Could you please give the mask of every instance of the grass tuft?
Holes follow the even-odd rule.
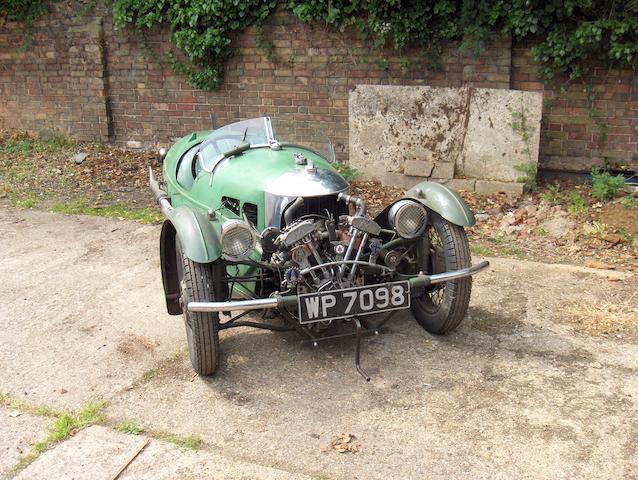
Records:
[[[179,447],[184,449],[197,450],[201,449],[203,445],[203,440],[199,436],[195,435],[188,435],[186,436],[174,434],[159,434],[158,437],[161,440],[166,442],[171,443]]]
[[[57,203],[51,207],[51,211],[56,213],[88,215],[115,218],[138,221],[142,223],[153,224],[161,222],[163,217],[159,211],[153,208],[148,207],[142,208],[132,208],[122,204],[117,204],[100,207],[89,206],[88,200],[83,199],[77,200],[65,203]]]
[[[139,435],[144,432],[144,428],[137,423],[133,421],[129,421],[120,425],[118,429],[121,432],[133,435]]]
[[[494,250],[486,246],[478,244],[471,244],[470,247],[471,254],[478,256],[493,256],[497,253]]]
[[[159,369],[157,368],[151,368],[143,373],[141,378],[142,382],[148,382],[154,378],[159,374]]]
[[[43,417],[49,417],[53,418],[62,415],[62,412],[48,406],[33,406],[19,399],[14,398],[9,394],[0,392],[0,406],[17,410],[21,412]]]
[[[107,402],[101,401],[92,401],[85,406],[80,411],[77,416],[78,424],[79,427],[84,427],[89,425],[98,424],[102,424],[105,420],[105,416],[103,412]]]

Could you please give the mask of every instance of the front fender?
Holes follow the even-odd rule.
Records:
[[[474,215],[465,202],[457,193],[444,185],[434,182],[425,181],[418,184],[406,192],[406,198],[410,198],[418,201],[430,209],[436,212],[445,219],[454,224],[465,227],[473,226],[476,222]]]
[[[169,221],[171,222],[180,241],[184,255],[193,261],[199,263],[209,263],[219,259],[221,255],[220,232],[218,226],[212,222],[204,215],[195,210],[182,206],[171,210],[167,216]]]
[[[170,211],[167,219],[162,226],[160,238],[160,259],[163,283],[168,314],[177,315],[182,313],[182,309],[179,303],[180,287],[178,283],[176,247],[176,236],[178,236],[185,256],[198,263],[208,263],[218,259],[221,254],[221,247],[218,240],[219,236],[213,224],[202,215],[185,207],[180,207]]]

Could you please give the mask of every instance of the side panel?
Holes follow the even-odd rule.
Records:
[[[476,222],[475,217],[463,199],[454,191],[439,183],[426,181],[418,184],[406,192],[406,198],[410,198],[418,201],[439,214],[445,219],[456,225],[467,227],[474,225]]]
[[[169,218],[163,223],[160,239],[160,258],[163,283],[168,313],[172,315],[182,314],[182,309],[179,304],[180,287],[178,283],[175,245],[176,235],[179,237],[185,256],[198,263],[209,263],[220,258],[221,254],[221,247],[219,241],[219,236],[214,223],[209,221],[204,216],[185,207],[173,209]]]

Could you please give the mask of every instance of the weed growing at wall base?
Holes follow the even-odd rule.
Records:
[[[537,187],[536,179],[537,175],[537,166],[536,162],[527,162],[529,163],[514,165],[513,167],[515,170],[523,174],[517,180],[518,182],[522,182],[528,191],[535,191]]]
[[[623,174],[613,175],[607,170],[602,169],[598,167],[594,167],[591,171],[592,183],[592,195],[602,201],[613,199],[620,190],[624,187],[625,179]]]

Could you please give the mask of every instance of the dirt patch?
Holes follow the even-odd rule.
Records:
[[[129,334],[120,341],[117,346],[117,351],[121,354],[127,357],[134,357],[132,358],[143,356],[155,350],[159,345],[158,341],[136,334]]]
[[[571,301],[565,307],[565,313],[576,329],[594,335],[601,335],[626,334],[635,335],[638,331],[638,292],[625,292],[609,291],[603,294],[603,298],[593,298],[590,292],[583,292],[583,299],[577,302]]]
[[[635,238],[638,238],[638,208],[628,208],[623,206],[622,202],[614,202],[609,204],[604,205],[595,213],[595,217],[598,221],[606,224],[617,230],[621,229],[628,234]]]
[[[638,269],[638,202],[627,202],[632,196],[631,192],[603,204],[593,197],[589,186],[565,182],[558,184],[540,184],[537,192],[514,200],[501,193],[483,196],[470,192],[459,192],[476,215],[477,224],[467,230],[474,255],[482,256],[504,256],[550,263],[568,263],[606,269],[633,270]],[[404,189],[384,186],[374,181],[354,181],[351,188],[353,194],[364,197],[368,201],[370,214],[376,215],[389,203],[404,196]],[[572,194],[577,195],[584,202],[579,210],[574,208]]]
[[[149,207],[154,205],[147,187],[148,166],[159,167],[159,161],[155,152],[134,152],[87,143],[75,143],[63,138],[43,139],[34,139],[23,133],[13,133],[0,130],[0,198],[6,197],[25,207],[49,208],[56,204],[81,199],[96,208],[119,204],[137,208]],[[79,164],[76,160],[80,153],[84,158]]]

